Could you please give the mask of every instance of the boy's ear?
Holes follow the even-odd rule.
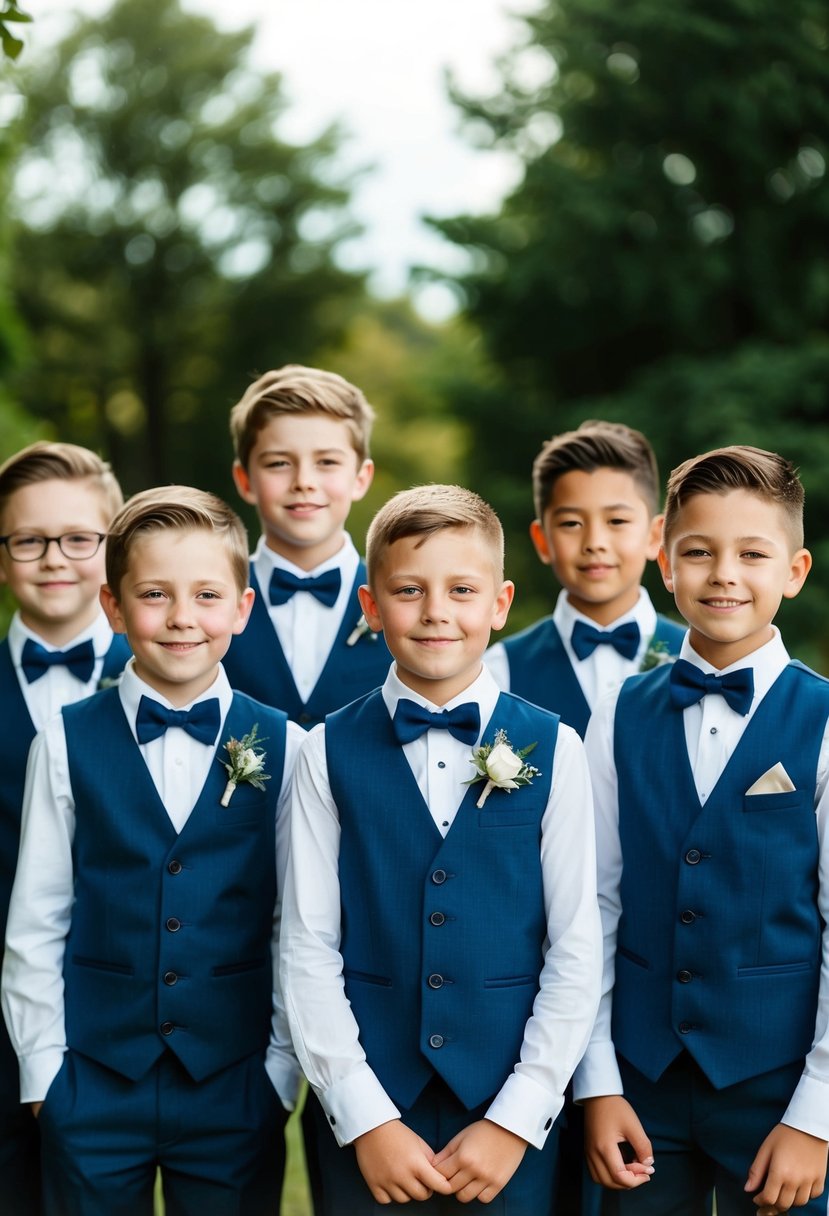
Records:
[[[371,485],[374,473],[374,462],[370,459],[366,459],[359,468],[352,489],[351,500],[354,502],[359,501],[364,497]]]
[[[365,584],[358,587],[358,596],[361,607],[367,623],[372,632],[377,633],[382,632],[382,621],[378,610],[376,601],[369,585]]]
[[[657,560],[662,541],[664,518],[664,513],[660,513],[651,519],[646,547],[646,558],[650,561]]]
[[[256,594],[253,588],[247,587],[240,597],[236,618],[232,630],[233,635],[242,633],[248,622],[252,609]]]
[[[673,593],[673,580],[671,566],[669,557],[664,545],[660,544],[656,556],[665,587],[669,592]]]
[[[544,564],[551,565],[552,559],[550,552],[549,545],[542,521],[535,519],[531,523],[529,529],[529,534],[536,551],[539,558]]]
[[[232,475],[237,491],[242,499],[247,503],[252,505],[256,505],[256,497],[252,490],[249,476],[247,471],[238,459],[233,461],[232,470]]]
[[[505,626],[510,608],[514,598],[515,586],[513,582],[505,579],[495,600],[491,625],[492,631],[499,631]]]
[[[812,555],[807,549],[803,548],[795,552],[791,559],[789,579],[783,593],[783,598],[793,598],[799,593],[812,566]]]
[[[99,599],[103,610],[114,633],[126,634],[126,626],[118,601],[109,585],[104,583],[100,588]]]

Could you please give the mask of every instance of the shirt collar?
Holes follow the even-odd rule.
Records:
[[[85,641],[92,640],[96,659],[101,659],[106,655],[112,643],[113,632],[105,615],[101,610],[93,622],[76,636],[58,647],[49,642],[21,622],[19,611],[14,614],[10,624],[8,634],[9,650],[13,665],[19,668],[21,662],[23,647],[27,640],[32,640],[41,645],[48,651],[65,650]]]
[[[634,621],[638,624],[642,640],[650,639],[656,630],[657,615],[649,595],[645,587],[640,587],[638,600],[634,607],[605,625],[600,626],[593,620],[587,617],[572,606],[566,590],[562,589],[559,594],[552,618],[561,636],[569,641],[576,621],[581,621],[591,626],[609,630],[629,621]]]
[[[215,679],[209,688],[205,690],[185,706],[174,706],[159,692],[140,678],[135,671],[135,659],[130,657],[118,686],[119,694],[126,718],[134,735],[138,708],[142,695],[156,701],[169,709],[189,709],[197,703],[215,697],[219,698],[222,723],[230,709],[233,693],[223,668],[220,664]]]
[[[773,625],[773,636],[769,641],[748,655],[730,665],[723,668],[716,668],[694,650],[687,634],[681,645],[680,657],[692,663],[706,673],[720,675],[750,666],[754,673],[755,703],[766,694],[790,661],[790,657],[786,649],[779,630]]]
[[[340,569],[344,582],[351,580],[355,577],[359,561],[359,556],[349,534],[343,533],[343,546],[331,557],[309,570],[301,568],[267,546],[264,535],[260,538],[252,558],[254,565],[263,573],[267,572],[268,578],[275,567],[283,569],[299,577],[315,577],[331,569]]]
[[[433,712],[452,709],[459,705],[472,701],[478,704],[480,710],[482,734],[493,714],[501,691],[486,666],[482,666],[482,671],[472,683],[454,698],[442,706],[438,706],[403,683],[396,672],[396,664],[392,663],[385,681],[381,688],[382,695],[390,716],[393,718],[399,699],[409,699]]]

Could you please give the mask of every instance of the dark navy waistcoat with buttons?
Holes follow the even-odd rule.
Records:
[[[281,785],[285,750],[285,715],[236,693],[218,739],[217,755],[198,800],[180,835],[175,831],[127,723],[116,688],[63,710],[76,821],[73,851],[75,898],[64,964],[67,1045],[132,1080],[144,1075],[166,1048],[173,1052],[196,1082],[268,1045],[272,994],[271,932],[275,896],[275,809]],[[238,784],[227,807],[220,804],[227,778],[223,745],[230,737],[241,738],[258,722],[270,778],[261,792],[248,783]]]
[[[538,991],[546,929],[540,859],[540,826],[549,795],[558,718],[508,694],[501,694],[482,740],[492,743],[496,728],[504,729],[515,750],[538,742],[530,760],[542,771],[531,784],[511,792],[493,789],[481,811],[475,807],[483,785],[458,788],[460,809],[445,839],[439,834],[395,735],[380,692],[375,692],[326,719],[326,750],[329,780],[341,823],[339,867],[345,990],[360,1028],[360,1039],[369,1063],[394,1102],[407,1110],[436,1072],[469,1109],[496,1094],[518,1061],[526,1023]]]
[[[619,824],[624,862],[613,1005],[613,1037],[617,1052],[654,1081],[683,1049],[689,1052],[715,1087],[721,1088],[799,1060],[809,1051],[814,1036],[820,966],[822,921],[818,909],[818,842],[815,813],[816,775],[821,741],[829,712],[829,682],[797,663],[790,663],[761,701],[716,786],[701,808],[687,755],[682,711],[670,707],[668,667],[625,681],[616,710],[614,746],[619,788]],[[776,762],[781,762],[796,788],[794,792],[752,795],[745,793]]]
[[[509,662],[511,692],[560,715],[561,719],[584,737],[591,712],[553,619],[549,616],[503,642]],[[662,643],[671,655],[679,652],[686,628],[658,615],[656,629],[649,645]]]
[[[257,593],[250,619],[243,633],[235,637],[222,663],[232,687],[286,712],[289,718],[309,730],[331,712],[381,685],[388,672],[391,658],[382,635],[362,634],[351,647],[346,643],[362,615],[356,589],[367,580],[365,565],[361,561],[352,589],[348,607],[320,677],[307,702],[302,701],[268,611],[266,590],[260,590],[252,564],[250,571],[250,583]]]

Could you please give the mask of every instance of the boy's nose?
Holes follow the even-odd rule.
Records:
[[[606,549],[606,537],[604,528],[594,525],[585,528],[583,538],[583,547],[586,552],[593,552]]]
[[[46,548],[40,560],[40,566],[48,568],[60,567],[66,564],[66,559],[58,543],[57,538],[49,538],[46,543]]]
[[[192,623],[188,606],[185,603],[173,601],[169,607],[167,617],[168,627],[180,629],[189,627]]]
[[[301,462],[296,466],[294,476],[294,489],[307,489],[315,484],[314,469],[313,463],[309,463]]]
[[[445,600],[440,596],[429,596],[424,597],[422,614],[425,621],[444,621],[448,619],[448,613]]]

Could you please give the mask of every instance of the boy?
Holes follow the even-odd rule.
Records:
[[[220,664],[232,635],[244,628],[254,595],[247,585],[246,533],[236,514],[211,494],[172,486],[137,494],[110,527],[102,602],[114,630],[126,634],[133,652],[120,684],[65,710],[36,738],[28,771],[20,859],[12,897],[3,980],[3,1008],[20,1061],[21,1097],[38,1111],[43,1142],[45,1216],[151,1216],[156,1168],[161,1167],[167,1211],[189,1216],[272,1216],[278,1208],[283,1158],[281,1102],[291,1105],[298,1077],[280,1027],[275,973],[277,817],[301,732],[283,714],[232,692]]]
[[[641,581],[646,562],[656,558],[661,532],[658,471],[652,447],[641,433],[621,424],[587,420],[575,431],[559,434],[544,445],[533,465],[533,487],[536,515],[529,532],[541,562],[550,566],[562,587],[553,615],[492,648],[486,660],[499,686],[557,713],[583,737],[592,708],[602,695],[645,666],[655,665],[678,651],[685,629],[657,614]]]
[[[251,563],[250,583],[257,593],[248,629],[234,640],[224,664],[232,686],[284,711],[307,730],[327,714],[382,683],[391,660],[385,644],[364,626],[356,590],[365,579],[365,568],[344,528],[352,502],[362,499],[372,482],[373,466],[368,449],[373,412],[361,391],[334,373],[293,365],[261,375],[231,411],[231,429],[236,457],[232,472],[241,497],[256,508],[263,532]]]
[[[27,753],[35,734],[60,707],[88,696],[101,681],[117,677],[130,653],[124,640],[114,635],[99,605],[99,590],[104,578],[104,542],[111,520],[122,504],[121,490],[109,466],[90,450],[70,444],[38,441],[9,458],[0,468],[0,577],[17,605],[7,638],[0,643],[0,701],[6,726],[0,735],[0,942],[4,939],[8,908],[17,859]],[[36,1216],[39,1210],[38,1129],[29,1109],[20,1103],[17,1061],[4,1025],[0,1025],[0,1211],[11,1216]]]
[[[825,1214],[824,1182],[829,1134],[829,797],[827,793],[829,682],[789,658],[773,621],[782,599],[797,595],[812,563],[803,543],[803,490],[792,464],[776,454],[741,446],[715,450],[675,468],[669,482],[660,569],[690,630],[676,664],[629,680],[595,711],[586,737],[596,800],[600,902],[603,910],[606,964],[602,1007],[573,1089],[586,1104],[586,1141],[592,1173],[613,1192],[607,1210],[640,1214],[696,1213],[713,1183],[719,1216],[758,1211],[768,1216],[798,1206]]]
[[[504,626],[514,589],[503,577],[503,534],[495,513],[473,493],[451,486],[427,486],[399,493],[377,514],[367,537],[368,584],[359,593],[369,628],[382,631],[395,661],[382,687],[334,714],[310,734],[301,753],[291,805],[291,838],[281,950],[287,1009],[299,1057],[319,1100],[324,1216],[355,1216],[418,1199],[430,1213],[502,1194],[497,1209],[509,1216],[542,1216],[549,1211],[555,1140],[549,1135],[596,1006],[599,967],[589,782],[580,740],[555,716],[499,691],[481,661],[491,630]]]

